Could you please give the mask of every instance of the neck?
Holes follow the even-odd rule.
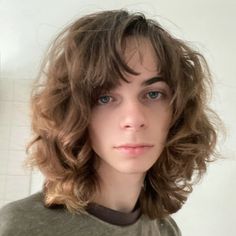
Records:
[[[98,173],[100,177],[100,191],[95,194],[94,202],[105,207],[118,211],[126,213],[132,212],[139,197],[140,193],[143,183],[145,175],[144,173],[140,173],[128,174],[119,172],[111,168],[110,171],[103,171],[103,166],[99,166]]]

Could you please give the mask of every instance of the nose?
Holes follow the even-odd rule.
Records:
[[[125,104],[121,110],[120,117],[121,117],[120,121],[120,125],[121,129],[128,130],[138,131],[146,128],[148,124],[147,123],[145,108],[142,104],[140,104],[137,102],[132,102]]]

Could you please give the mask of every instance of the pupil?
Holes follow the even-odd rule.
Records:
[[[156,98],[158,94],[156,93],[158,92],[150,92],[149,94],[151,98]]]
[[[102,103],[106,103],[109,102],[109,97],[107,96],[102,96],[101,98],[100,96],[100,100]]]

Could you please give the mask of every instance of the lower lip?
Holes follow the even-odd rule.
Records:
[[[130,155],[139,155],[143,154],[152,148],[152,146],[144,146],[142,147],[120,147],[116,148],[119,152]]]

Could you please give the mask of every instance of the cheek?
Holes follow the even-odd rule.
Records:
[[[113,133],[112,129],[114,126],[114,124],[110,118],[108,119],[102,116],[93,116],[90,123],[89,128],[88,126],[89,135],[91,142],[92,147],[96,152],[103,148],[104,147],[104,143],[107,143],[110,139],[110,138]]]
[[[102,136],[106,134],[107,132],[107,130],[111,129],[111,123],[110,125],[112,119],[110,117],[99,115],[95,115],[97,116],[92,116],[92,118],[90,122],[89,128],[89,132],[94,135],[97,136]]]
[[[171,110],[166,110],[160,111],[159,109],[154,112],[150,114],[151,122],[150,121],[150,126],[154,127],[164,133],[168,132],[170,127],[172,116]]]
[[[96,110],[96,109],[92,112],[91,116],[90,125],[89,125],[91,130],[95,133],[97,133],[101,135],[106,134],[108,131],[111,135],[112,132],[112,129],[114,129],[115,123],[116,117],[117,119],[117,113],[109,111],[106,110],[108,109],[100,109]],[[110,133],[109,131],[110,129]]]

